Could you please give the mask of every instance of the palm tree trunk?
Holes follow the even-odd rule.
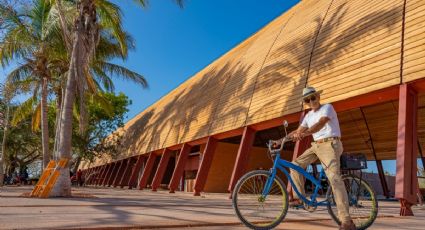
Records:
[[[93,50],[95,38],[97,30],[95,5],[93,0],[80,0],[78,6],[79,15],[75,21],[73,36],[73,43],[69,68],[60,120],[59,127],[60,125],[59,139],[57,153],[61,158],[71,159],[72,122],[73,120],[73,107],[75,99],[78,79],[83,78],[84,70],[88,68],[89,58]],[[69,163],[61,172],[57,182],[54,187],[50,195],[51,196],[71,196],[71,186],[69,170]]]
[[[54,146],[53,153],[53,159],[57,161],[60,156],[57,155],[58,151],[59,136],[60,132],[60,125],[59,127],[60,122],[60,118],[61,112],[63,108],[63,97],[65,89],[63,88],[66,86],[61,86],[61,87],[57,93],[56,98],[57,107],[56,110],[55,132]]]
[[[6,143],[8,124],[10,112],[10,106],[8,101],[6,101],[6,112],[4,122],[4,127],[2,145],[1,149],[0,162],[0,186],[3,186],[4,178],[4,159],[6,148]]]
[[[43,161],[43,169],[46,167],[50,160],[49,147],[49,141],[48,126],[48,122],[47,109],[48,111],[47,102],[47,85],[48,81],[47,78],[43,78],[42,83],[42,90],[41,95],[42,93],[41,102],[41,113],[42,141]]]
[[[71,159],[71,150],[72,130],[72,126],[73,116],[72,118],[73,104],[75,99],[76,83],[76,62],[78,58],[76,56],[78,52],[76,47],[79,43],[74,44],[74,48],[70,64],[71,66],[68,76],[65,90],[64,103],[61,110],[60,114],[59,131],[59,136],[55,136],[59,140],[57,144],[57,153],[54,154],[63,158]],[[71,187],[69,170],[69,166],[64,168],[61,172],[57,182],[54,187],[50,195],[54,197],[58,196],[62,196],[67,197],[71,195]]]

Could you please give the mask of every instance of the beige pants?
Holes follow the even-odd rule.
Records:
[[[312,147],[308,149],[300,156],[296,159],[293,163],[305,169],[308,165],[313,163],[318,159],[320,160],[333,190],[333,192],[338,211],[338,216],[343,223],[348,222],[351,220],[349,213],[349,207],[347,193],[341,177],[340,168],[340,157],[343,151],[343,147],[340,140],[334,140],[317,144],[313,142]],[[303,176],[294,170],[291,169],[291,176],[298,190],[301,194],[305,195],[304,182]],[[298,198],[297,194],[293,191],[294,198]]]

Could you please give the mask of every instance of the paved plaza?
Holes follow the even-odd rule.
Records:
[[[201,230],[226,229],[246,229],[239,221],[235,215],[227,194],[204,194],[200,197],[195,197],[188,193],[180,193],[170,194],[165,191],[152,192],[148,190],[135,190],[107,188],[78,188],[73,190],[76,198],[59,198],[49,199],[27,198],[23,196],[31,191],[32,187],[22,186],[20,187],[6,187],[0,188],[0,229],[106,229],[180,229],[184,228]],[[414,207],[415,217],[401,217],[397,215],[399,211],[398,202],[380,201],[379,217],[371,229],[423,229],[423,220],[425,216],[425,207]],[[285,220],[277,229],[337,229],[336,225],[330,218],[325,209],[321,208],[314,213],[309,213],[303,210],[290,209]]]

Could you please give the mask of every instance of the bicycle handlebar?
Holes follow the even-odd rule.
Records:
[[[281,139],[280,148],[273,149],[273,144],[274,140],[269,140],[269,142],[267,144],[268,149],[271,154],[275,154],[281,152],[283,149],[284,144],[287,142],[292,140],[293,139],[288,136],[286,136]]]

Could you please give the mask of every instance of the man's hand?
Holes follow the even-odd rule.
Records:
[[[296,133],[293,133],[292,138],[295,143],[295,141],[299,141],[304,137],[303,133],[298,132],[294,132]]]
[[[309,133],[304,131],[305,132],[300,132],[296,130],[297,131],[294,131],[287,135],[292,139],[293,143],[294,142],[302,140],[303,138],[310,135]]]
[[[282,139],[277,139],[279,140],[273,140],[272,143],[272,148],[276,148],[280,145],[282,144]]]

